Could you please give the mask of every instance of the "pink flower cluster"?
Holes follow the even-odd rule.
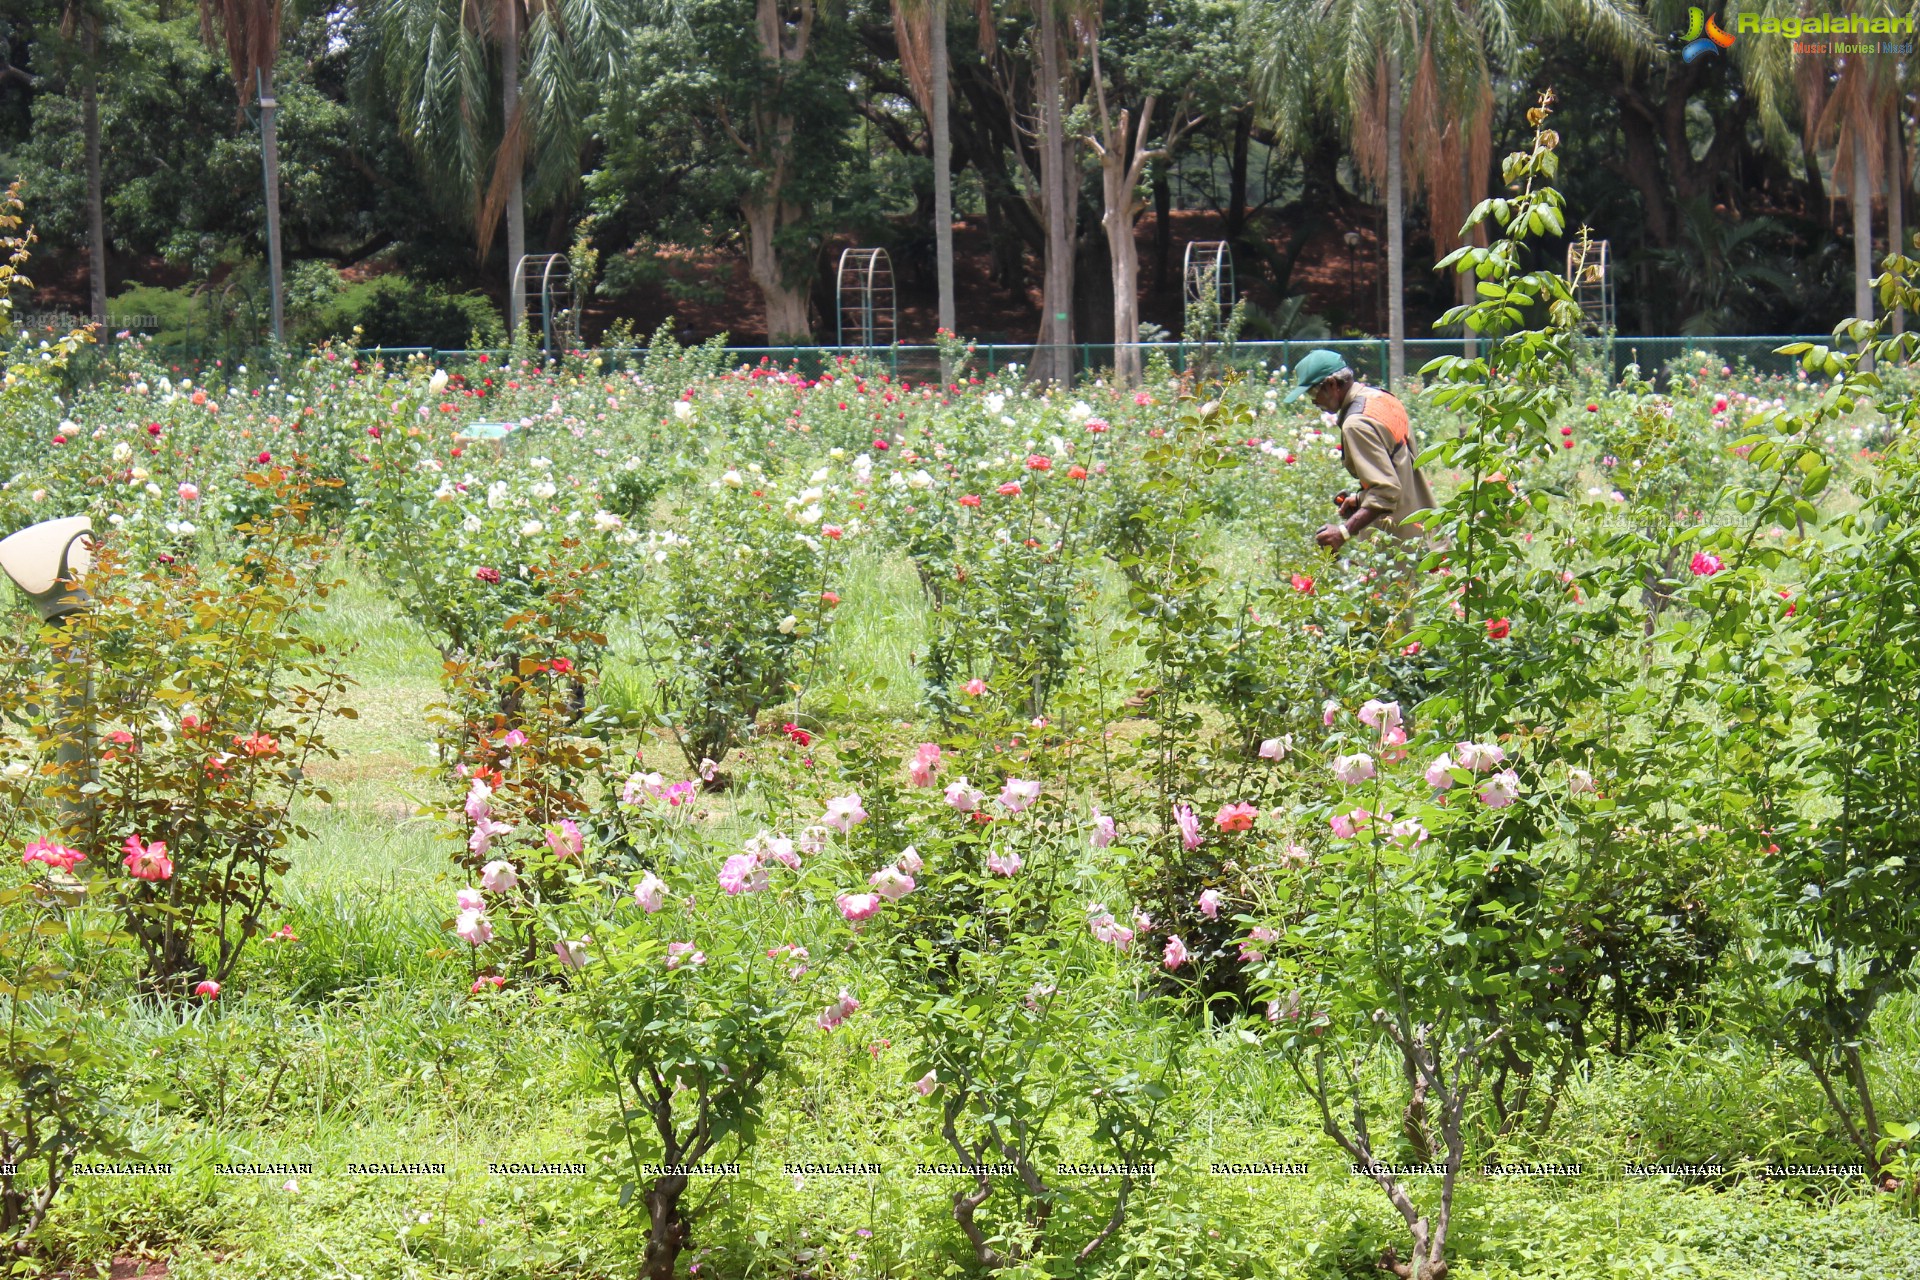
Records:
[[[822,1012],[817,1021],[817,1025],[824,1031],[832,1031],[844,1023],[859,1007],[860,1002],[843,988],[836,1001]]]
[[[22,865],[28,867],[37,862],[64,873],[70,873],[76,864],[85,860],[85,854],[47,839],[41,839],[25,846],[22,856]]]
[[[935,743],[927,742],[919,745],[913,758],[909,763],[909,774],[913,787],[927,787],[932,785],[941,760],[941,748]]]
[[[1088,907],[1088,923],[1093,936],[1099,941],[1117,946],[1123,951],[1127,949],[1136,936],[1134,930],[1118,923],[1112,913],[1102,904],[1090,903]]]
[[[163,842],[143,842],[138,835],[129,835],[124,844],[126,855],[122,862],[132,877],[158,883],[170,879],[175,868],[167,853],[167,844]]]

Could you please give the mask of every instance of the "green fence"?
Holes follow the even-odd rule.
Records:
[[[1575,361],[1581,374],[1615,384],[1630,366],[1637,366],[1643,376],[1658,377],[1683,356],[1692,356],[1713,374],[1723,367],[1792,377],[1798,365],[1794,358],[1773,354],[1778,347],[1797,341],[1828,342],[1830,337],[1782,335],[1709,337],[1593,335],[1578,340]],[[1242,342],[1225,346],[1176,343],[1138,343],[1145,364],[1161,361],[1180,373],[1204,364],[1211,369],[1231,368],[1250,373],[1287,371],[1304,352],[1321,347],[1339,351],[1362,377],[1379,385],[1388,384],[1388,343],[1382,338]],[[897,380],[932,381],[940,376],[940,349],[924,345],[897,345],[888,347],[792,346],[726,348],[733,366],[779,367],[813,377],[846,362],[881,368]],[[396,362],[418,357],[439,366],[505,360],[508,352],[408,347],[379,347],[359,350],[360,358]],[[973,369],[988,376],[1032,365],[1036,349],[1032,344],[976,343],[972,348]],[[1470,345],[1458,338],[1419,338],[1406,341],[1406,367],[1411,377],[1433,357],[1467,354]],[[1079,376],[1094,377],[1113,367],[1115,345],[1082,343],[1070,347],[1072,366]],[[637,368],[644,364],[645,348],[585,352]],[[269,353],[250,353],[256,373],[272,365]],[[207,362],[182,365],[197,374]],[[228,368],[247,361],[227,359]],[[148,349],[164,361],[169,354]]]

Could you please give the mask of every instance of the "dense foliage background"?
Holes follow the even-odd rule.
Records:
[[[1795,55],[1782,37],[1750,35],[1700,58],[1681,58],[1689,10],[1675,0],[1470,4],[1352,0],[1122,0],[1070,7],[862,0],[575,0],[467,5],[425,0],[287,6],[251,0],[19,0],[0,17],[0,178],[23,178],[43,244],[40,307],[111,313],[166,345],[254,344],[266,332],[265,231],[254,66],[272,73],[290,335],[304,341],[360,330],[367,344],[460,346],[509,320],[508,274],[516,253],[568,252],[587,287],[586,339],[624,319],[641,333],[672,316],[684,338],[835,339],[834,265],[845,246],[888,247],[900,282],[903,337],[928,341],[940,319],[932,101],[947,87],[957,278],[945,327],[983,339],[1029,341],[1056,310],[1079,342],[1113,341],[1118,287],[1103,164],[1133,177],[1119,234],[1138,243],[1139,323],[1178,334],[1185,244],[1226,240],[1251,311],[1245,336],[1360,333],[1424,335],[1458,295],[1429,265],[1456,245],[1467,208],[1497,188],[1492,161],[1526,138],[1525,112],[1543,87],[1559,94],[1567,198],[1613,253],[1622,333],[1815,333],[1865,308],[1866,279],[1910,217],[1916,61],[1912,54]],[[1868,18],[1914,17],[1913,4],[1874,0],[1847,7]],[[87,249],[97,205],[102,254]],[[930,55],[935,13],[946,60]]]

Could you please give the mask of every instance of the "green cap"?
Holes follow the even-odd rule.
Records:
[[[1296,401],[1315,388],[1328,377],[1348,371],[1347,363],[1339,353],[1326,349],[1316,349],[1304,356],[1295,367],[1296,386],[1285,395],[1285,401],[1290,402]]]

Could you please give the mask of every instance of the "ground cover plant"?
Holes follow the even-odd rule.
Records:
[[[1309,541],[1344,480],[1330,423],[1283,400],[1284,369],[1055,388],[973,369],[958,342],[944,382],[908,383],[864,363],[733,368],[662,333],[643,349],[440,367],[322,347],[275,368],[180,370],[123,346],[85,383],[15,338],[0,402],[0,528],[85,513],[98,535],[90,609],[57,626],[18,606],[0,631],[0,1007],[6,1015],[0,1230],[17,1275],[82,1275],[152,1259],[176,1276],[1279,1277],[1900,1276],[1920,1267],[1915,867],[1916,339],[1863,323],[1796,351],[1803,376],[1775,381],[1691,358],[1608,387],[1582,374],[1559,277],[1537,273],[1528,242],[1564,229],[1547,103],[1456,267],[1474,276],[1479,354],[1432,364],[1412,403],[1439,504],[1412,555],[1365,539],[1334,561]],[[1889,260],[1882,302],[1920,308],[1914,261]]]

